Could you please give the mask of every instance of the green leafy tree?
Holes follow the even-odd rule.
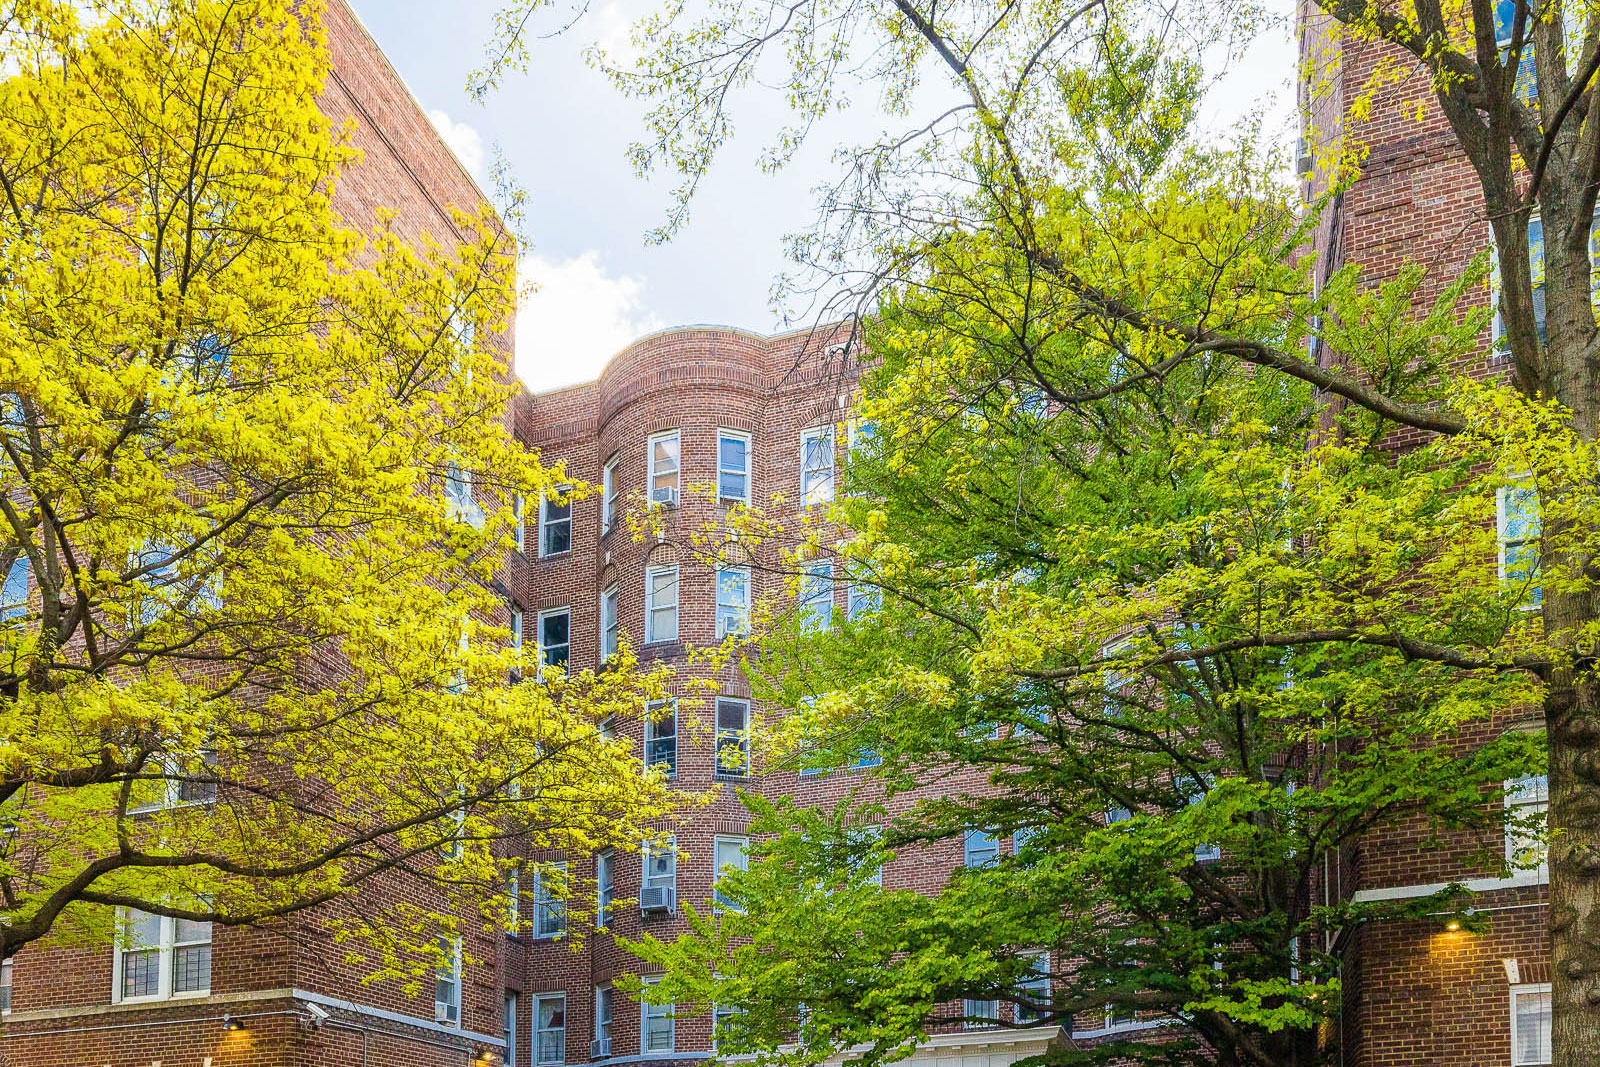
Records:
[[[942,425],[995,417],[985,406],[1015,382],[1070,412],[1094,410],[1099,442],[1078,456],[1043,441],[1031,457],[1097,487],[1078,501],[1093,515],[1138,479],[1107,485],[1097,464],[1113,453],[1164,454],[1126,444],[1128,410],[1145,397],[1155,425],[1213,392],[1192,383],[1247,368],[1266,385],[1307,386],[1313,427],[1300,429],[1258,397],[1222,397],[1199,442],[1171,442],[1172,456],[1225,473],[1271,442],[1300,577],[1266,564],[1257,581],[1283,579],[1291,590],[1231,637],[1200,617],[1201,640],[1174,655],[1196,671],[1223,642],[1248,641],[1286,656],[1360,660],[1382,691],[1400,693],[1423,662],[1453,678],[1493,680],[1496,708],[1514,692],[1541,708],[1547,726],[1555,1063],[1593,1064],[1600,1037],[1600,759],[1600,687],[1592,655],[1600,625],[1594,564],[1595,445],[1600,419],[1591,253],[1600,129],[1593,120],[1600,65],[1600,11],[1587,2],[1320,2],[1316,31],[1377,50],[1367,90],[1348,100],[1319,172],[1337,188],[1359,176],[1366,120],[1433,121],[1442,115],[1471,165],[1496,247],[1492,265],[1509,377],[1477,377],[1488,316],[1457,311],[1474,277],[1431,278],[1415,264],[1381,287],[1348,270],[1315,289],[1300,253],[1306,233],[1282,222],[1291,200],[1259,166],[1236,167],[1195,146],[1189,120],[1207,81],[1263,23],[1254,6],[812,0],[781,8],[724,0],[703,7],[667,6],[635,28],[636,59],[595,53],[621,89],[653,105],[632,159],[684,178],[663,236],[680,224],[697,182],[731,134],[739,91],[776,83],[795,121],[769,137],[769,165],[782,166],[831,113],[866,98],[894,123],[880,141],[841,152],[842,178],[822,195],[819,226],[793,243],[805,283],[833,296],[824,307],[886,314],[871,349],[901,376],[878,386],[891,457]],[[1133,625],[1148,604],[1177,614],[1185,593],[1245,601],[1234,562],[1221,583],[1171,559],[1164,578],[1111,587],[1107,618]],[[1170,519],[1120,528],[1058,515],[1043,508],[1112,564],[1133,547],[1157,553],[1197,532]],[[925,488],[929,508],[988,473],[986,455],[954,467],[915,453],[896,474],[942,471],[945,482]],[[1108,631],[1075,614],[1072,629],[1043,626],[1031,641],[1049,656]],[[517,59],[523,21],[511,16],[481,84]],[[1491,536],[1495,493],[1518,510],[1502,565]],[[905,308],[915,308],[931,363],[906,357]],[[1020,522],[1033,502],[1024,479],[1003,498]],[[1065,365],[1052,356],[1068,336],[1087,354]],[[964,360],[988,359],[989,375],[949,370]],[[1417,74],[1425,101],[1401,84]]]
[[[509,548],[515,498],[536,499],[566,480],[511,439],[502,416],[512,388],[505,357],[516,242],[492,209],[455,213],[452,232],[409,240],[392,220],[341,220],[333,186],[357,155],[317,105],[329,62],[317,6],[277,0],[1,4],[0,11],[0,548],[5,593],[0,658],[0,955],[46,940],[108,937],[117,908],[225,925],[270,922],[310,909],[379,975],[431,980],[437,938],[470,924],[513,925],[506,883],[529,846],[635,845],[672,795],[633,772],[628,751],[600,735],[604,717],[632,713],[651,681],[626,662],[603,679],[577,672],[509,686],[508,673],[531,669],[512,644],[492,575]]]

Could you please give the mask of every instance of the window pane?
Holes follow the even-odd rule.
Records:
[[[173,967],[173,993],[180,993],[205,991],[210,989],[211,961],[211,948],[209,944],[175,948]]]
[[[741,777],[749,774],[748,705],[741,701],[727,700],[718,700],[716,712],[716,745],[717,759],[715,773],[719,775]]]
[[[543,555],[561,554],[571,549],[571,506],[570,498],[558,504],[547,500],[544,503],[543,541],[541,551]]]
[[[734,436],[721,436],[719,440],[719,497],[741,500],[748,500],[749,442],[742,437]]]
[[[1551,1062],[1551,996],[1548,991],[1519,993],[1515,997],[1516,1025],[1516,1042],[1514,1050],[1514,1064],[1518,1067],[1547,1064]]]
[[[659,717],[646,721],[646,766],[662,766],[665,773],[672,774],[676,769],[676,705],[669,705],[667,710],[658,712]],[[663,705],[656,705],[654,711]]]
[[[970,830],[965,833],[964,844],[964,862],[967,867],[982,867],[994,862],[998,859],[999,847],[998,837],[981,830]]]
[[[122,958],[122,998],[136,997],[153,996],[159,994],[159,949],[147,949],[138,951],[124,951]]]
[[[679,437],[675,434],[653,440],[651,448],[651,487],[653,494],[657,490],[674,489],[678,487],[679,451]]]
[[[672,843],[650,847],[644,866],[646,884],[655,887],[663,886],[670,887],[675,883],[675,852]]]
[[[743,568],[729,568],[717,571],[717,608],[716,631],[718,637],[743,634],[748,631],[749,596],[749,572]]]
[[[569,659],[570,639],[570,613],[564,611],[542,615],[539,621],[539,641],[540,661],[543,665],[555,667],[566,667]]]

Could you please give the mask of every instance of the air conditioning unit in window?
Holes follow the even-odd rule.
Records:
[[[590,1050],[590,1059],[596,1059],[605,1058],[611,1056],[611,1042],[609,1038],[596,1038],[591,1041]]]
[[[679,489],[675,487],[658,487],[651,490],[651,502],[673,507],[679,506]]]
[[[647,887],[641,889],[639,896],[639,903],[642,914],[661,914],[673,912],[675,903],[675,896],[670,887],[655,886]]]
[[[459,1006],[453,1003],[449,1003],[436,1000],[435,1006],[436,1010],[436,1021],[442,1023],[454,1026],[459,1022]]]
[[[1296,174],[1302,177],[1308,175],[1312,172],[1314,164],[1311,141],[1304,134],[1297,139],[1296,158]]]

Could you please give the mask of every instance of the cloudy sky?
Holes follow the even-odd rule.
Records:
[[[481,64],[499,0],[349,0],[466,167],[487,187],[486,164],[497,146],[532,199],[528,229],[535,244],[523,261],[523,272],[541,286],[518,311],[517,370],[535,391],[592,379],[615,352],[637,337],[662,327],[713,322],[770,332],[786,324],[768,300],[773,281],[785,268],[782,235],[803,229],[812,215],[811,189],[830,175],[832,142],[872,131],[825,131],[788,172],[762,174],[753,163],[775,115],[754,101],[735,115],[746,135],[735,140],[701,188],[690,224],[669,245],[650,246],[643,235],[664,218],[669,181],[644,182],[635,177],[623,153],[641,127],[638,107],[623,99],[581,59],[585,41],[623,42],[630,18],[648,7],[648,0],[592,0],[578,35],[534,42],[529,72],[512,78],[480,105],[465,90],[468,74]],[[1291,104],[1294,51],[1287,28],[1265,39],[1218,94],[1210,121],[1219,125],[1275,96],[1274,121],[1285,125]]]

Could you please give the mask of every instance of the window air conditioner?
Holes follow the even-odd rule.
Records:
[[[641,889],[639,896],[640,911],[645,914],[672,912],[675,901],[671,889],[663,886],[648,886]]]
[[[679,489],[675,487],[659,487],[651,490],[651,501],[673,507],[679,506]]]
[[[1312,146],[1309,138],[1302,134],[1297,140],[1296,157],[1296,174],[1302,177],[1308,175],[1312,172],[1314,164]]]
[[[593,1059],[605,1058],[611,1056],[611,1042],[609,1038],[596,1038],[591,1041],[590,1050],[590,1058]]]

